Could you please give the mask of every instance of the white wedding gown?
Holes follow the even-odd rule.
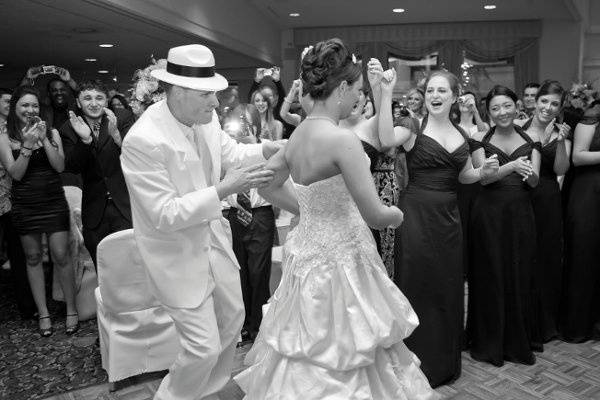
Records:
[[[285,258],[282,264],[283,275],[281,283],[270,300],[269,308],[262,321],[259,334],[245,361],[250,366],[234,378],[246,394],[246,400],[423,400],[438,399],[439,395],[432,390],[426,378],[419,368],[419,360],[402,342],[418,326],[418,319],[407,299],[389,278],[377,250],[372,234],[360,214],[340,174],[306,186],[296,185],[300,211],[300,224],[289,234],[284,248]]]

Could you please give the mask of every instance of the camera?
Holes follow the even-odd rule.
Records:
[[[45,74],[56,74],[57,72],[57,68],[54,66],[46,66],[42,65],[41,67],[42,69],[42,73]]]
[[[406,105],[401,104],[399,107],[400,109],[400,116],[402,117],[406,117],[410,116],[410,113]]]

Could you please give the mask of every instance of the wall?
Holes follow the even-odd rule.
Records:
[[[580,34],[581,22],[544,20],[542,27],[542,35],[540,39],[540,71],[539,76],[540,80],[549,79],[555,79],[559,81],[566,87],[570,87],[572,83],[578,80],[579,58],[580,44],[581,38]]]
[[[585,42],[583,60],[583,81],[587,82],[591,81],[596,89],[600,90],[600,1],[594,0],[596,1],[589,1],[588,18],[588,23],[585,31],[584,38]]]

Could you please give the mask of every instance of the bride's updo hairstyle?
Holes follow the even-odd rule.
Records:
[[[312,98],[316,100],[322,100],[328,98],[336,87],[345,80],[350,86],[359,79],[362,72],[360,66],[354,62],[352,54],[340,39],[334,38],[318,43],[307,51],[302,60],[301,69],[301,75],[304,93],[309,93]]]

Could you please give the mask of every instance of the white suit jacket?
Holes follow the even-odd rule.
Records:
[[[198,127],[207,142],[212,162],[212,182],[204,183],[203,167],[196,150],[188,140],[167,106],[166,101],[161,101],[149,107],[129,131],[122,145],[121,163],[131,200],[132,218],[136,241],[147,270],[151,285],[159,301],[168,306],[178,308],[197,308],[206,296],[209,268],[209,254],[212,238],[219,242],[217,246],[226,250],[233,264],[213,267],[232,268],[239,267],[231,247],[231,232],[228,222],[222,217],[221,206],[214,184],[220,181],[221,171],[240,164],[247,165],[264,161],[261,145],[246,145],[237,143],[221,130],[218,120],[215,115],[211,123]]]

